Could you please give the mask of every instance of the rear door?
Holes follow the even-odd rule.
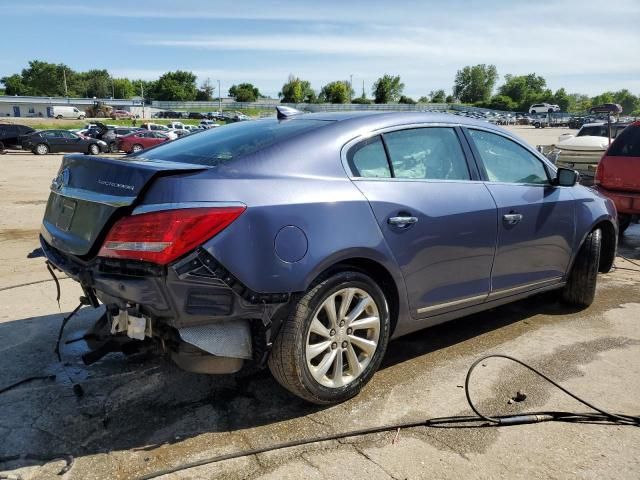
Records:
[[[62,152],[66,151],[66,143],[61,131],[55,130],[48,131],[41,132],[41,137],[45,138],[49,148],[50,152]]]
[[[451,126],[426,126],[395,129],[351,145],[346,155],[346,162],[352,173],[355,184],[369,200],[381,230],[403,273],[406,282],[412,315],[418,317],[429,316],[483,302],[490,291],[490,276],[497,235],[495,204],[473,165],[469,165],[465,152],[466,146],[461,142],[457,129]]]
[[[569,187],[552,186],[550,175],[542,160],[522,144],[496,132],[468,127],[467,131],[482,174],[498,208],[498,236],[497,249],[492,274],[491,297],[505,296],[559,282],[564,276],[570,261],[575,232],[575,202]]]

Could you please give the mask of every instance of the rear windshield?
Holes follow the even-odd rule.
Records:
[[[280,121],[276,119],[265,119],[231,124],[206,131],[193,136],[187,136],[175,141],[167,143],[148,151],[137,155],[159,160],[208,166],[215,166],[255,152],[273,145],[279,141],[307,131],[315,129],[327,124],[324,120],[290,120]]]
[[[619,134],[615,142],[611,146],[607,154],[609,156],[640,157],[640,126],[633,125],[626,128]]]

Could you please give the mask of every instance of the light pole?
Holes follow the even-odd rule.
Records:
[[[352,101],[352,84],[353,74],[350,74],[349,91],[349,102],[351,105]]]
[[[144,90],[142,80],[140,83],[141,88],[142,106],[142,117],[144,120],[145,116],[145,105],[144,94]]]
[[[222,113],[221,100],[221,85],[220,80],[217,80],[218,84],[219,100],[219,110],[220,114]]]

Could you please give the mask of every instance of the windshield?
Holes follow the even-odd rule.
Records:
[[[578,137],[583,136],[603,136],[601,137],[607,136],[607,127],[599,125],[595,126],[584,127],[579,131],[577,135]]]
[[[195,164],[207,166],[215,166],[268,147],[282,140],[306,131],[315,129],[327,124],[324,120],[291,120],[279,121],[275,119],[266,119],[247,122],[237,123],[209,130],[194,136],[186,136],[176,141],[171,142],[137,155],[138,156],[174,162]]]

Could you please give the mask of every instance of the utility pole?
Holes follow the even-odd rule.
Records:
[[[218,84],[219,102],[219,110],[220,114],[222,113],[221,100],[221,85],[220,80],[217,80]]]
[[[364,98],[366,97],[365,90],[365,82],[363,79],[362,86],[362,97]]]
[[[353,74],[350,74],[349,91],[349,103],[352,103],[352,86]]]
[[[66,69],[67,68],[63,67],[63,79],[64,83],[65,97],[68,97],[68,90],[66,78]]]
[[[141,80],[140,84],[141,88],[142,106],[142,117],[144,120],[145,116],[145,106],[144,91],[143,84]]]
[[[112,89],[112,99],[116,98],[115,97],[115,89],[113,77],[111,77]]]

